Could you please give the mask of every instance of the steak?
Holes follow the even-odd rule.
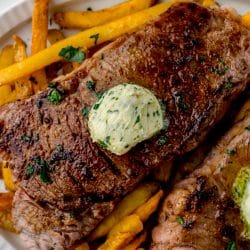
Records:
[[[16,227],[32,249],[66,249],[77,240],[89,234],[105,216],[111,212],[119,201],[164,160],[168,160],[195,148],[213,126],[219,121],[235,98],[245,89],[250,73],[250,32],[241,25],[239,18],[226,9],[215,8],[209,9],[193,3],[181,3],[175,5],[163,14],[133,33],[122,36],[85,61],[78,70],[58,81],[56,87],[63,95],[62,103],[53,106],[48,100],[48,96],[54,86],[24,101],[19,101],[0,108],[0,159],[9,161],[13,167],[12,171],[19,188],[15,196],[13,207],[13,217]],[[93,143],[88,131],[87,118],[82,115],[81,110],[94,104],[97,95],[114,86],[125,82],[138,84],[150,90],[162,101],[168,121],[168,128],[148,140],[137,145],[125,155],[119,156],[113,154]],[[95,89],[89,89],[87,82],[93,82]],[[160,143],[163,136],[168,143]]]
[[[249,165],[250,160],[249,155],[250,133],[246,128],[250,123],[250,110],[248,110],[243,120],[237,123],[219,142],[206,159],[202,165],[187,178],[175,185],[172,191],[165,200],[162,206],[159,217],[159,225],[154,229],[152,234],[153,242],[151,248],[155,250],[186,249],[205,249],[209,250],[226,249],[250,249],[250,241],[243,237],[242,234],[244,227],[240,214],[239,208],[232,200],[231,196],[233,183],[238,173],[241,169]],[[228,247],[235,241],[235,247]],[[232,151],[233,149],[236,154],[227,154]]]

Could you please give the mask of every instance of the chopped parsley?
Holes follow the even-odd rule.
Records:
[[[95,91],[95,83],[92,81],[87,81],[86,84],[86,86],[89,90],[94,91]]]
[[[97,33],[92,35],[91,34],[90,39],[94,39],[94,44],[96,45],[98,41],[99,37],[99,33]]]
[[[228,65],[227,67],[225,63],[222,59],[219,59],[219,61],[220,65],[215,67],[212,67],[211,70],[212,72],[217,74],[221,76],[225,75],[226,73],[229,69]]]
[[[250,125],[246,127],[245,126],[245,130],[246,130],[250,131]]]
[[[74,211],[70,211],[69,214],[70,218],[73,219],[74,219]]]
[[[51,104],[55,105],[59,104],[62,100],[62,96],[60,92],[56,89],[51,89],[48,94],[47,98],[48,100]]]
[[[39,175],[41,181],[47,184],[52,182],[51,181],[51,180],[49,176],[48,175],[46,168],[41,168]]]
[[[226,150],[226,154],[231,155],[235,155],[236,154],[236,150]]]
[[[236,241],[230,241],[227,245],[225,249],[226,250],[236,250],[237,249],[236,246]]]
[[[159,136],[161,137],[157,140],[157,144],[161,146],[166,144],[168,140],[167,140],[166,136]]]
[[[30,142],[31,141],[31,137],[26,135],[22,135],[21,137],[21,141],[26,142]]]
[[[97,110],[99,108],[100,104],[101,103],[96,103],[93,107],[94,110]]]
[[[185,100],[184,96],[182,94],[178,94],[176,100],[178,109],[183,112],[187,113],[189,109],[189,105],[190,106]]]
[[[87,117],[89,113],[89,108],[88,107],[84,107],[83,109],[82,107],[81,114],[85,117]]]
[[[198,61],[200,62],[204,62],[206,59],[204,55],[198,55]]]
[[[39,157],[33,157],[32,162],[33,163],[28,164],[27,168],[26,169],[26,174],[28,178],[32,176],[33,174],[37,174],[42,182],[46,183],[47,184],[51,183],[51,179],[49,175],[49,172],[51,172],[51,169],[47,162]]]
[[[114,110],[109,110],[111,109],[107,110],[107,113],[119,113],[119,110],[118,109]]]
[[[184,223],[184,221],[183,217],[178,216],[176,219],[177,222],[181,225],[185,224]]]
[[[68,46],[64,48],[59,52],[59,56],[60,56],[67,61],[76,62],[80,63],[85,60],[86,56],[85,52],[81,51],[79,47],[77,48],[76,48],[72,46]]]
[[[108,145],[110,142],[110,138],[112,137],[108,136],[105,138],[105,141]]]
[[[215,73],[221,76],[225,75],[229,68],[227,67],[222,68],[216,67],[212,67],[211,71],[214,73]]]
[[[90,80],[86,82],[86,86],[90,91],[95,93],[97,101],[100,100],[103,95],[103,92],[96,92],[95,87],[95,83],[94,81],[90,81]]]
[[[106,143],[103,141],[99,140],[98,142],[100,146],[104,149],[106,149],[108,147]]]
[[[63,150],[63,145],[59,144],[55,146],[57,147],[55,148],[57,152],[62,152]]]
[[[227,90],[232,88],[233,87],[233,83],[229,81],[224,83],[224,88],[227,89]]]
[[[97,100],[100,100],[102,97],[104,93],[102,92],[96,92],[95,91]]]
[[[26,173],[28,177],[29,177],[33,175],[34,171],[34,166],[30,164],[27,166]]]
[[[140,121],[140,116],[138,115],[136,119],[135,124],[139,123]]]

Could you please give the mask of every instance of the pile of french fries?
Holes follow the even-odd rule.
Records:
[[[58,75],[54,72],[55,68],[65,74],[70,72],[81,65],[75,62],[68,62],[62,59],[60,53],[66,46],[72,46],[76,48],[80,48],[85,52],[89,49],[96,46],[113,40],[125,33],[134,31],[137,28],[165,11],[173,4],[183,0],[173,0],[157,5],[155,0],[130,0],[107,9],[96,11],[73,11],[59,12],[54,14],[54,20],[60,27],[67,28],[78,28],[84,30],[73,36],[65,38],[61,30],[48,30],[48,18],[49,0],[34,0],[34,7],[32,19],[32,29],[31,56],[27,55],[25,42],[19,37],[15,35],[13,37],[13,44],[8,45],[3,48],[0,54],[0,106],[10,102],[24,99],[46,88],[49,81]],[[145,227],[145,223],[151,215],[157,208],[163,195],[163,191],[160,188],[159,182],[144,183],[123,199],[112,213],[101,222],[101,223],[81,245],[76,246],[76,250],[84,250],[91,249],[91,245],[96,241],[100,242],[97,248],[101,250],[116,250],[121,249],[134,250],[141,246],[147,237],[147,233]],[[0,227],[15,233],[15,229],[11,220],[11,206],[14,193],[18,184],[13,184],[11,171],[8,162],[0,162],[1,167],[0,176],[4,181],[6,189],[10,192],[0,194]],[[161,181],[167,181],[171,162],[164,164],[161,170],[155,175],[155,179]],[[195,0],[205,6],[211,6],[216,5],[215,0]],[[250,28],[250,12],[242,17],[242,21],[246,26]],[[51,46],[46,48],[48,42]],[[54,63],[59,63],[56,67]]]

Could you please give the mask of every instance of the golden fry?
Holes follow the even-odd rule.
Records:
[[[90,28],[107,23],[125,16],[129,15],[147,8],[154,4],[155,0],[131,0],[102,10],[96,11],[85,11],[81,12],[79,11],[75,11],[59,12],[54,15],[54,19],[56,23],[58,23],[61,27],[68,28],[78,28],[85,29]]]
[[[33,55],[42,50],[46,48],[48,31],[48,10],[49,0],[34,0],[34,6],[32,18],[32,38],[31,51],[31,55]],[[40,69],[39,71],[35,72],[32,73],[32,77],[34,77],[35,81],[34,80],[35,84],[33,84],[33,89],[35,93],[46,88],[47,87],[47,83],[46,74],[44,69]]]
[[[91,241],[101,237],[107,235],[114,225],[116,225],[120,220],[126,216],[130,215],[134,211],[140,206],[146,202],[157,190],[159,186],[155,183],[147,183],[149,184],[144,184],[140,186],[135,190],[124,198],[117,206],[113,212],[102,221],[100,225],[96,228],[90,236],[89,239]]]
[[[11,210],[13,197],[13,193],[9,193],[0,193],[0,227],[11,232],[15,232],[16,231],[13,224],[11,214]]]
[[[0,69],[2,69],[11,65],[14,63],[14,53],[13,46],[11,45],[6,45],[2,50],[0,54]],[[0,87],[0,106],[6,103],[12,101],[10,100],[9,99],[9,95],[11,94],[12,90],[11,86],[6,86],[8,85]]]
[[[15,191],[16,189],[14,182],[13,184],[12,173],[9,167],[8,168],[8,163],[6,162],[4,162],[0,165],[2,165],[2,173],[4,181],[5,187],[7,190],[11,191]]]
[[[135,250],[139,248],[143,242],[145,242],[147,235],[146,231],[145,231],[142,233],[137,237],[127,246],[122,250]]]
[[[214,6],[217,5],[215,1],[213,0],[203,0],[202,5],[206,7]]]
[[[246,14],[242,16],[242,21],[243,25],[244,25],[248,28],[250,28],[250,12],[246,13]]]
[[[48,36],[47,38],[50,44],[52,45],[64,39],[65,38],[63,34],[60,30],[55,29],[51,29],[49,30],[48,31]]]
[[[26,46],[24,42],[19,36],[15,35],[13,35],[14,45],[13,43],[14,55],[14,61],[16,62],[20,62],[27,58],[26,47]]]
[[[163,195],[163,191],[161,190],[160,190],[144,204],[138,208],[137,209],[133,214],[134,214],[138,215],[141,221],[144,222],[148,219],[151,214],[156,211],[156,210]]]
[[[34,0],[34,5],[32,19],[32,35],[31,54],[35,54],[46,47],[48,30],[48,10],[49,0]]]
[[[89,250],[90,249],[88,243],[85,242],[75,248],[75,250]]]
[[[61,50],[63,48],[70,45],[76,47],[83,47],[90,48],[96,45],[95,41],[90,37],[94,35],[98,34],[98,39],[96,42],[98,44],[115,39],[125,33],[130,32],[134,30],[165,11],[173,4],[172,0],[171,2],[163,3],[147,9],[114,21],[110,23],[106,24],[86,30],[75,35],[58,42],[50,47],[28,58],[22,62],[13,65],[7,68],[0,70],[0,86],[4,85],[25,76],[29,75],[34,72],[54,62],[61,60],[59,53]]]
[[[134,237],[136,235],[143,230],[143,225],[138,216],[133,214],[125,217],[116,225],[114,226],[108,235],[107,239],[104,244],[99,247],[98,250],[114,250],[123,249]]]
[[[6,68],[7,67],[13,64],[14,62],[14,53],[13,46],[11,45],[6,45],[2,50],[0,54],[0,69]]]
[[[12,101],[13,101],[11,97],[12,89],[13,88],[9,85],[4,85],[6,86],[1,86],[0,89],[0,106],[1,106]]]
[[[24,99],[32,95],[33,93],[32,84],[27,76],[16,81],[15,82],[15,90],[11,93],[12,97],[11,99],[14,101],[18,99]],[[14,50],[14,56],[15,62],[21,62],[27,58],[26,47],[26,46],[22,39],[19,37],[15,35],[13,37],[14,42],[13,46]]]

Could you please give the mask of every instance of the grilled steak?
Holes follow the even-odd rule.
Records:
[[[182,154],[194,148],[225,113],[230,104],[245,88],[250,72],[250,32],[228,11],[217,8],[208,9],[193,3],[181,3],[174,6],[168,11],[134,33],[121,37],[85,61],[79,70],[59,82],[57,87],[63,94],[63,101],[58,105],[52,105],[48,100],[49,89],[25,101],[20,101],[0,108],[0,158],[12,162],[15,181],[19,183],[19,189],[14,200],[13,217],[17,228],[33,249],[62,249],[67,248],[76,240],[86,235],[108,214],[112,211],[119,200],[130,191],[164,159],[170,159],[175,155]],[[87,119],[80,114],[83,107],[90,107],[96,101],[96,93],[100,93],[116,85],[125,82],[132,82],[149,89],[163,102],[169,123],[168,128],[149,140],[139,144],[126,154],[121,156],[113,155],[92,142],[87,127]],[[89,80],[95,83],[95,89],[89,89],[86,84]],[[168,140],[166,144],[159,143],[162,137]]]
[[[240,216],[238,206],[231,200],[232,188],[233,184],[236,177],[241,168],[249,165],[250,160],[249,155],[250,133],[246,128],[250,123],[250,112],[248,111],[244,120],[238,123],[226,134],[212,151],[199,169],[194,172],[191,176],[177,184],[171,193],[165,200],[160,213],[159,220],[159,224],[153,231],[153,240],[152,249],[205,249],[209,250],[226,249],[250,249],[250,241],[241,236],[243,229],[243,223]],[[235,241],[235,248],[228,247]],[[226,152],[232,152],[233,149],[236,154],[231,154]]]

